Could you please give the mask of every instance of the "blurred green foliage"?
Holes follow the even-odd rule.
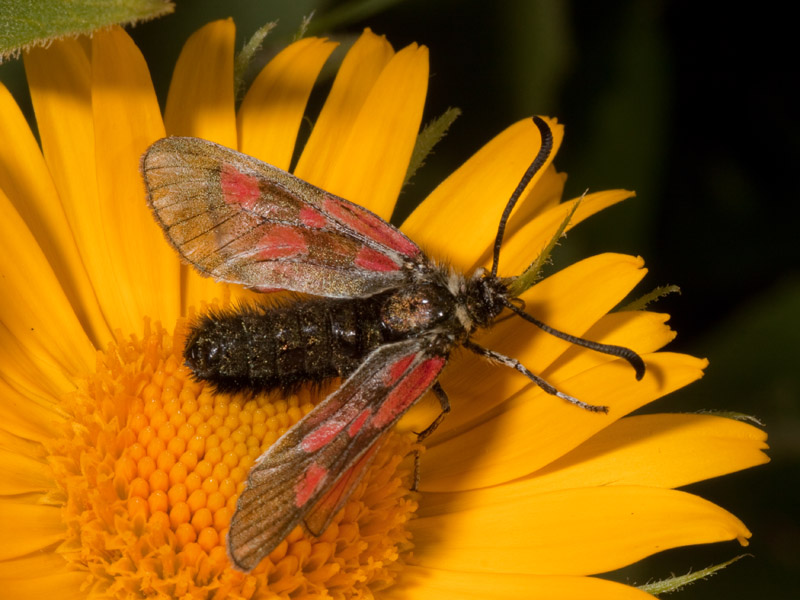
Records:
[[[664,284],[679,284],[683,294],[667,296],[649,309],[669,312],[680,335],[671,348],[711,359],[706,379],[658,403],[652,410],[734,410],[760,417],[771,434],[772,464],[690,488],[736,513],[753,530],[752,557],[741,560],[708,582],[695,583],[675,598],[794,598],[789,581],[800,569],[798,468],[800,461],[800,371],[795,353],[800,342],[800,279],[796,213],[791,206],[800,147],[795,105],[796,71],[791,20],[776,18],[771,10],[722,11],[711,3],[612,0],[602,3],[511,0],[494,3],[471,0],[335,2],[308,0],[218,2],[213,0],[178,1],[175,14],[130,30],[148,60],[163,103],[176,55],[190,33],[211,19],[234,16],[238,48],[265,22],[280,20],[264,44],[261,63],[292,39],[304,17],[317,10],[308,33],[333,36],[347,45],[367,26],[386,36],[398,48],[415,40],[431,47],[431,77],[426,122],[455,105],[464,112],[402,194],[403,215],[481,145],[513,121],[538,113],[556,116],[567,126],[565,143],[556,161],[559,168],[569,173],[568,196],[613,187],[635,189],[639,196],[580,225],[555,252],[556,267],[595,252],[616,251],[643,255],[651,271],[639,293]],[[741,552],[733,543],[666,552],[613,575],[625,582],[643,583],[724,562]],[[19,63],[0,66],[0,76],[28,108]],[[324,97],[326,83],[312,102],[311,114]],[[328,86],[335,67],[329,65],[322,75]]]

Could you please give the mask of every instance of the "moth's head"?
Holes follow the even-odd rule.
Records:
[[[490,324],[493,320],[503,309],[508,296],[508,290],[504,281],[480,267],[468,281],[465,297],[466,301],[466,308],[472,321],[476,327],[484,327]]]

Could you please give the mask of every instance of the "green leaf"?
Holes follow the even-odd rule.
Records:
[[[167,0],[40,0],[34,2],[28,0],[0,0],[0,61],[8,57],[16,55],[22,50],[35,46],[45,46],[56,39],[90,33],[98,29],[116,24],[131,24],[147,20],[173,12],[175,5]]]
[[[675,576],[659,581],[639,586],[639,589],[656,596],[678,591],[687,586],[700,580],[709,578],[714,575],[719,571],[727,567],[748,555],[740,555],[728,561],[695,572],[680,576]]]
[[[461,113],[460,109],[450,107],[443,114],[430,122],[417,137],[405,178],[404,185],[410,181],[419,168],[423,166],[425,160],[430,154],[435,146],[443,139],[451,125],[459,117]]]
[[[657,287],[650,292],[638,298],[619,309],[621,311],[636,311],[646,309],[649,304],[668,295],[675,293],[680,294],[681,292],[680,288],[675,285],[667,285]]]
[[[244,86],[244,78],[245,72],[250,65],[257,52],[260,50],[263,41],[277,24],[277,22],[271,22],[264,25],[257,30],[245,44],[241,51],[236,56],[234,62],[234,79],[236,92],[238,97]]]
[[[531,287],[539,280],[541,271],[544,266],[548,261],[552,252],[558,244],[561,237],[564,236],[567,228],[579,206],[583,196],[574,203],[572,208],[546,246],[535,260],[530,264],[528,268],[509,285],[509,292],[511,296],[515,298]]]

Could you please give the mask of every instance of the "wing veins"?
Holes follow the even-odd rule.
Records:
[[[218,170],[219,166],[217,165],[204,166],[200,165],[193,165],[189,167],[187,162],[175,163],[167,165],[158,165],[146,166],[143,170],[145,173],[153,171],[188,169],[195,171],[213,171]],[[193,156],[201,156],[199,153],[187,153],[184,154],[190,154]]]
[[[152,192],[161,190],[165,188],[174,187],[180,187],[187,183],[207,183],[207,178],[189,179],[191,178],[182,177],[180,183],[173,182],[169,182],[157,185],[148,184],[148,191]],[[167,205],[163,205],[164,208],[170,207],[185,201],[183,198],[173,203]]]
[[[181,246],[188,244],[209,233],[233,219],[238,215],[234,214],[226,218],[215,223],[210,227],[204,230],[200,233],[190,238],[185,238],[181,244]],[[168,227],[168,231],[172,229],[172,227],[182,224],[189,220],[201,217],[207,213],[200,213],[189,218],[183,221],[176,222]],[[217,249],[213,249],[213,253],[217,253]],[[245,235],[244,234],[235,239],[239,239]],[[225,246],[219,246],[220,249]],[[208,257],[208,254],[203,255]],[[231,240],[231,242],[236,240]]]

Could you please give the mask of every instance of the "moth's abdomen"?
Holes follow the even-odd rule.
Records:
[[[382,341],[375,305],[368,299],[331,300],[327,299],[305,300],[274,306],[246,306],[233,310],[204,315],[192,327],[184,351],[185,361],[197,378],[210,382],[217,390],[228,392],[244,391],[263,392],[277,389],[290,390],[306,382],[319,383],[330,378],[349,375],[360,364],[364,357]]]

